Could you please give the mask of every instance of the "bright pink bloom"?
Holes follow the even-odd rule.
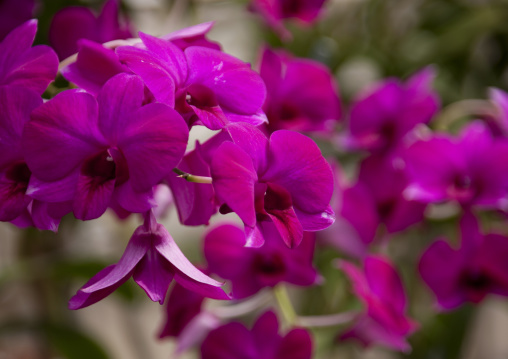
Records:
[[[279,325],[276,315],[272,311],[268,311],[259,317],[250,331],[242,324],[238,322],[232,322],[222,326],[210,332],[201,347],[201,359],[272,359],[310,359],[312,356],[312,340],[310,335],[306,330],[298,328],[290,330],[285,336],[278,335]]]
[[[190,46],[183,51],[178,47],[170,42],[141,33],[139,34],[146,49],[130,46],[119,47],[116,51],[121,61],[127,65],[131,71],[140,76],[157,101],[174,107],[188,121],[189,125],[202,124],[211,129],[215,130],[220,129],[230,122],[248,122],[255,125],[265,122],[266,118],[262,112],[261,108],[266,96],[266,88],[260,76],[250,68],[249,64],[217,50],[199,46]]]
[[[136,76],[121,73],[108,81],[99,94],[97,101],[92,95],[76,90],[64,91],[32,112],[32,120],[26,125],[23,137],[23,150],[29,168],[40,181],[31,184],[29,189],[32,197],[45,201],[71,201],[75,217],[84,220],[93,219],[101,216],[113,200],[126,210],[132,212],[144,212],[152,207],[153,188],[178,164],[184,153],[188,138],[188,127],[179,114],[164,104],[154,103],[143,106],[144,88],[142,81]],[[61,190],[56,194],[46,188],[61,180]]]
[[[361,95],[355,102],[352,107],[349,122],[349,137],[346,141],[348,147],[367,150],[376,153],[385,153],[398,147],[403,139],[417,124],[428,123],[439,108],[439,100],[435,91],[430,88],[435,75],[432,68],[425,68],[411,77],[404,85],[398,79],[388,79]]]
[[[329,165],[323,157],[318,147],[310,138],[295,132],[283,130],[274,132],[268,140],[258,128],[245,124],[231,124],[225,128],[232,138],[232,142],[224,141],[215,152],[211,164],[211,175],[216,196],[222,205],[221,213],[233,211],[244,221],[248,246],[261,246],[264,241],[256,224],[261,221],[269,221],[273,222],[285,243],[290,247],[296,247],[302,240],[304,231],[317,231],[329,227],[334,222],[334,214],[329,204],[333,190],[333,176]]]
[[[120,39],[124,39],[132,37],[132,33],[128,21],[124,18],[119,18],[119,0],[108,0],[103,7],[101,13],[96,17],[92,11],[87,7],[73,6],[67,7],[56,13],[52,20],[49,32],[50,43],[57,53],[61,61],[62,60],[72,55],[78,51],[78,40],[83,39],[87,39],[99,43],[104,43],[111,40]]]
[[[454,200],[465,206],[474,205],[490,207],[504,207],[508,184],[508,142],[501,138],[494,138],[490,131],[484,123],[477,121],[470,124],[463,129],[457,138],[446,134],[438,134],[415,143],[405,152],[406,168],[409,179],[409,183],[405,193],[406,198],[428,203]]]
[[[213,229],[206,235],[204,243],[204,252],[210,272],[218,274],[219,276],[232,281],[232,295],[234,299],[241,299],[253,295],[263,288],[268,287],[273,287],[281,282],[285,282],[301,286],[309,286],[316,283],[319,278],[317,272],[312,266],[315,239],[312,233],[306,232],[301,244],[296,248],[290,249],[283,243],[277,230],[273,224],[268,222],[262,222],[259,227],[265,241],[262,247],[257,248],[245,247],[246,240],[244,231],[233,225],[222,225]]]
[[[163,304],[169,285],[173,279],[182,286],[203,296],[218,299],[229,299],[221,288],[222,284],[208,277],[190,263],[180,250],[168,232],[162,225],[157,223],[151,211],[145,215],[145,223],[138,227],[131,238],[124,253],[118,263],[107,267],[98,273],[83,286],[69,302],[69,309],[79,309],[93,304],[101,300],[113,292],[122,284],[132,276],[138,285],[146,292],[150,299]]]
[[[330,132],[341,116],[341,111],[337,85],[328,68],[322,64],[309,59],[295,58],[281,51],[277,52],[267,48],[263,51],[260,69],[260,73],[267,87],[267,99],[262,107],[268,118],[267,126],[270,132],[281,129],[300,131],[313,131]]]
[[[40,95],[45,91],[49,83],[54,80],[58,69],[58,59],[55,53],[50,47],[43,45],[32,46],[37,30],[37,20],[30,20],[10,32],[0,44],[0,85],[13,85],[23,87],[33,91]]]
[[[283,40],[287,40],[291,38],[291,34],[283,25],[283,19],[293,18],[297,19],[306,24],[312,23],[319,15],[326,0],[251,0],[250,9],[260,14],[266,22]]]
[[[503,296],[508,296],[508,244],[508,237],[492,233],[484,235],[480,233],[477,220],[472,213],[466,212],[460,221],[461,237],[461,244],[459,249],[453,249],[447,241],[441,240],[434,242],[423,254],[419,264],[420,273],[423,279],[435,294],[439,305],[443,309],[448,310],[456,308],[465,302],[479,303],[487,295],[491,293]]]
[[[352,282],[354,292],[366,307],[365,311],[357,317],[355,324],[345,333],[340,336],[341,339],[354,338],[358,340],[365,346],[375,344],[402,351],[409,351],[410,347],[405,338],[416,330],[417,324],[410,319],[406,317],[407,300],[402,283],[399,276],[389,261],[383,257],[370,255],[365,258],[363,271],[352,264],[344,261],[340,262],[339,266],[348,276]]]

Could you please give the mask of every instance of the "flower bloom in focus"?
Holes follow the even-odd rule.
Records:
[[[479,303],[490,293],[508,297],[508,264],[506,258],[508,258],[508,238],[498,234],[490,233],[485,235],[480,233],[477,220],[471,212],[466,212],[461,219],[460,225],[461,233],[461,244],[459,249],[454,249],[444,240],[439,240],[432,243],[422,256],[419,265],[419,270],[423,279],[436,296],[438,304],[442,309],[449,310],[456,308],[465,302]]]
[[[244,231],[236,226],[227,224],[212,229],[206,236],[204,242],[204,253],[208,263],[209,270],[223,278],[231,280],[232,284],[232,293],[233,299],[241,299],[252,295],[265,287],[273,287],[282,281],[301,286],[308,286],[316,283],[319,278],[317,272],[312,266],[312,259],[314,251],[314,233],[305,232],[301,245],[293,249],[288,248],[282,241],[278,232],[273,223],[267,222],[262,222],[259,227],[265,241],[262,247],[257,248],[245,247],[246,240]]]
[[[145,48],[130,46],[123,46],[116,49],[120,59],[132,72],[140,76],[157,101],[175,108],[184,118],[190,126],[194,124],[201,124],[212,130],[220,129],[230,122],[246,122],[256,125],[266,122],[266,117],[261,109],[266,96],[266,88],[260,76],[250,68],[250,65],[232,56],[212,48],[199,46],[191,46],[182,50],[171,42],[139,32]]]
[[[225,129],[230,134],[232,141],[224,141],[214,153],[211,165],[211,175],[215,192],[221,206],[221,213],[235,212],[244,223],[247,236],[247,246],[260,247],[264,241],[256,222],[265,221],[273,222],[284,242],[291,248],[298,246],[302,240],[304,231],[317,231],[329,227],[334,222],[334,214],[329,204],[333,190],[333,177],[330,166],[323,157],[318,147],[310,138],[295,132],[283,130],[274,132],[269,139],[258,129],[246,124],[231,124]]]
[[[32,120],[26,126],[23,137],[23,144],[26,160],[30,169],[40,181],[30,185],[29,190],[34,198],[50,201],[70,201],[76,218],[86,220],[100,217],[113,201],[129,212],[144,212],[152,207],[153,189],[180,161],[184,153],[188,138],[188,127],[179,114],[164,104],[155,103],[144,105],[144,87],[142,81],[134,75],[120,74],[108,81],[99,94],[97,100],[91,95],[79,90],[64,91],[32,112]],[[65,182],[57,196],[46,188],[56,181]]]
[[[62,60],[72,55],[78,51],[78,40],[83,39],[87,39],[99,43],[104,43],[111,40],[120,39],[124,39],[132,37],[132,33],[128,21],[123,18],[119,20],[119,0],[108,0],[103,7],[101,12],[97,18],[90,9],[86,7],[74,6],[66,7],[55,14],[52,20],[49,32],[49,37],[50,43],[57,53],[61,61]]]
[[[151,300],[163,303],[170,284],[173,279],[182,286],[203,296],[218,299],[230,299],[221,288],[222,284],[208,277],[190,263],[180,250],[166,229],[162,225],[157,223],[151,211],[145,215],[145,223],[138,227],[132,236],[123,255],[117,264],[106,267],[86,283],[69,302],[69,309],[80,309],[96,303],[106,297],[132,276],[135,281],[147,294]]]
[[[416,330],[418,325],[406,316],[407,300],[402,283],[399,276],[389,261],[381,256],[370,255],[365,258],[363,271],[354,265],[344,261],[339,262],[339,268],[343,270],[353,283],[353,291],[366,306],[365,312],[357,316],[354,326],[341,335],[339,339],[355,338],[365,346],[374,345],[380,345],[400,351],[409,351],[410,347],[405,338],[410,335]]]
[[[253,326],[252,330],[248,330],[244,325],[238,322],[232,322],[222,326],[210,332],[201,345],[201,359],[208,359],[229,358],[242,359],[310,359],[312,356],[312,340],[309,333],[305,330],[299,328],[293,329],[283,336],[278,333],[279,329],[278,321],[276,316],[272,311],[268,311],[259,317]]]
[[[270,132],[281,129],[295,130],[301,132],[318,131],[326,133],[330,132],[336,122],[340,119],[341,111],[337,85],[332,75],[327,67],[316,61],[300,58],[295,58],[286,53],[265,48],[262,54],[260,73],[267,87],[267,99],[263,107],[268,119],[267,126]]]

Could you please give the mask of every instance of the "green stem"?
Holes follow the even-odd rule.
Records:
[[[294,309],[286,289],[284,285],[277,285],[273,291],[276,300],[278,304],[284,318],[287,323],[292,326],[296,323],[297,315]]]
[[[212,183],[212,179],[211,177],[199,176],[193,175],[182,171],[177,168],[174,168],[173,171],[174,172],[178,175],[178,177],[182,178],[190,182],[197,183],[211,184]]]

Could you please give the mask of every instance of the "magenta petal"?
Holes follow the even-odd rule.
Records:
[[[140,108],[144,99],[144,85],[140,78],[136,76],[127,74],[119,74],[108,80],[100,92],[97,99],[99,108],[99,127],[104,136],[112,143],[116,142],[118,134],[122,132],[128,124],[129,117]]]
[[[122,256],[119,261],[110,272],[92,283],[90,282],[86,284],[81,289],[83,292],[90,293],[101,290],[116,284],[121,281],[127,276],[129,276],[131,272],[146,254],[150,247],[150,243],[146,237],[146,230],[143,226],[139,226],[132,236]]]
[[[267,123],[268,119],[266,115],[261,108],[256,113],[249,115],[242,115],[238,114],[225,110],[223,111],[230,123],[247,123],[254,126],[260,126]]]
[[[209,40],[206,38],[206,34],[213,28],[214,22],[206,22],[179,30],[178,30],[167,35],[161,37],[162,39],[170,41],[181,49],[183,50],[191,46],[196,46],[207,47],[218,50],[221,50],[221,46],[217,43]]]
[[[184,54],[178,47],[167,41],[140,32],[139,35],[145,45],[150,52],[156,55],[156,56],[164,67],[173,78],[174,82],[178,86],[182,85],[185,81],[187,77],[188,67]]]
[[[190,105],[190,106],[198,118],[201,123],[206,127],[211,130],[218,130],[223,128],[228,122],[228,120],[219,106],[205,107],[199,107]]]
[[[99,151],[105,144],[104,140],[97,127],[97,103],[92,95],[74,90],[68,90],[57,95],[51,100],[45,103],[32,112],[32,120],[26,126],[23,134],[22,143],[27,164],[33,173],[43,181],[54,181],[62,178],[82,163],[85,158]]]
[[[187,125],[181,116],[174,110],[165,105],[156,103],[143,106],[128,117],[125,122],[126,126],[119,138],[118,145],[126,159],[128,165],[130,178],[134,191],[147,191],[154,185],[158,184],[181,160],[184,154],[189,134]]]
[[[469,258],[462,258],[462,253],[453,250],[448,243],[442,240],[438,240],[432,244],[423,254],[420,260],[419,265],[420,275],[425,282],[434,292],[441,307],[448,309],[452,309],[463,303],[466,299],[465,295],[457,286],[461,271],[465,266],[465,262]]]
[[[15,180],[11,179],[8,172],[7,174],[3,173],[0,177],[0,221],[10,221],[21,215],[27,207],[31,200],[31,198],[25,195],[25,191],[22,184],[18,184]]]
[[[222,283],[216,281],[206,275],[190,263],[189,261],[181,251],[168,232],[162,225],[158,224],[157,227],[158,243],[155,244],[155,249],[178,270],[175,271],[175,280],[181,285],[186,288],[204,296],[215,299],[228,299],[228,297],[221,288]]]
[[[88,40],[83,39],[78,42],[79,50],[76,61],[61,69],[62,75],[69,81],[75,84],[96,96],[99,92],[102,86],[111,78],[117,74],[128,71],[127,67],[121,64],[115,52],[111,49],[106,48],[102,45]]]
[[[185,50],[185,54],[191,71],[187,80],[187,85],[196,84],[201,84],[213,90],[217,97],[221,108],[240,114],[252,114],[257,112],[264,102],[266,95],[266,89],[262,80],[258,74],[251,69],[249,65],[240,60],[216,50],[200,47],[190,47]]]
[[[19,54],[29,50],[31,47],[37,31],[37,20],[33,19],[25,22],[11,31],[3,40],[0,44],[0,69],[4,71],[18,61]]]
[[[97,178],[88,176],[80,173],[77,184],[77,188],[73,203],[73,211],[76,218],[83,220],[89,220],[99,218],[106,210],[110,204],[115,186],[115,179],[104,182],[100,183],[99,184]]]
[[[171,265],[155,250],[150,249],[134,269],[133,278],[138,285],[143,289],[152,301],[158,301],[161,305],[163,303],[170,284],[173,278],[173,271]]]
[[[279,346],[276,357],[278,359],[312,359],[312,339],[308,331],[304,329],[297,328],[292,330],[283,337]]]
[[[238,146],[230,142],[225,142],[216,150],[211,166],[211,172],[213,180],[213,185],[217,196],[221,201],[226,203],[242,220],[246,226],[254,227],[256,223],[256,215],[254,203],[254,186],[257,180],[257,175],[252,160],[249,155]]]
[[[327,228],[331,226],[335,221],[335,213],[329,205],[324,211],[316,214],[311,214],[294,209],[297,217],[302,226],[304,231],[319,231]]]
[[[258,359],[258,351],[251,334],[245,326],[237,322],[233,322],[227,324],[212,331],[209,334],[203,342],[201,346],[201,359]]]
[[[253,325],[251,332],[257,347],[259,353],[258,358],[268,358],[273,357],[273,355],[277,350],[277,348],[281,339],[278,333],[279,325],[276,314],[270,310],[262,314]]]
[[[127,182],[121,185],[116,187],[113,196],[114,200],[124,209],[130,212],[137,213],[142,213],[147,211],[155,206],[154,192],[152,187],[148,191],[140,192],[136,192],[132,187],[131,181],[127,181]]]
[[[62,216],[53,216],[54,212],[52,207],[56,205],[55,204],[43,202],[37,200],[33,200],[31,205],[31,209],[30,211],[34,226],[41,230],[50,230],[56,233]],[[70,207],[68,211],[70,213]]]
[[[75,310],[83,308],[91,305],[103,299],[108,296],[112,293],[119,287],[130,277],[130,273],[126,273],[125,276],[116,281],[110,285],[92,292],[85,292],[81,289],[70,299],[68,305],[70,310]],[[92,286],[98,282],[104,281],[114,270],[116,267],[116,265],[110,265],[99,272],[91,279],[85,284],[83,288],[87,287]]]
[[[281,210],[271,210],[267,213],[276,226],[279,233],[286,244],[290,248],[294,248],[299,245],[303,238],[303,229],[293,208]]]
[[[406,298],[403,286],[399,276],[389,262],[380,257],[369,256],[365,260],[365,276],[371,291],[383,300],[390,303],[390,306],[400,313],[404,312],[406,305]]]
[[[58,54],[60,59],[62,60],[77,52],[78,48],[77,44],[78,40],[83,38],[97,41],[97,29],[95,17],[91,10],[85,7],[66,7],[54,15],[49,31],[49,38],[52,46]]]
[[[24,126],[30,119],[30,113],[36,108],[42,104],[42,100],[38,94],[29,90],[20,87],[10,86],[0,86],[0,108],[2,109],[0,113],[0,152],[2,155],[0,158],[0,169],[15,161],[19,161],[23,160],[23,155],[21,149],[21,137]]]
[[[61,179],[56,181],[50,182],[41,181],[32,175],[27,190],[26,194],[37,200],[48,202],[58,202],[71,201],[75,196],[79,175],[79,168]]]
[[[251,157],[253,163],[257,173],[263,173],[266,169],[266,160],[268,149],[268,140],[264,133],[263,133],[257,128],[249,124],[240,123],[236,124],[230,124],[224,129],[230,136],[233,142],[237,145]]]
[[[167,69],[161,64],[159,59],[152,54],[143,49],[141,49],[131,46],[124,46],[116,49],[116,52],[121,60],[131,71],[140,76],[147,87],[158,101],[168,105],[174,107],[175,103],[175,88],[176,90],[175,80],[171,74],[171,70]]]
[[[245,230],[246,240],[245,247],[250,247],[257,248],[262,247],[265,241],[263,235],[260,230],[257,224],[253,227],[245,226]]]
[[[209,270],[223,278],[228,279],[235,279],[243,276],[250,265],[253,258],[253,251],[245,247],[245,234],[241,229],[234,225],[226,224],[214,228],[206,234],[204,241],[204,254],[207,261]]]
[[[330,166],[323,157],[317,145],[309,138],[296,132],[281,130],[273,133],[270,138],[268,171],[261,177],[266,181],[275,183],[285,188],[291,195],[294,207],[304,212],[311,213],[320,213],[327,210],[333,191],[333,175]]]
[[[178,177],[175,173],[171,173],[166,179],[172,191],[178,212],[179,218],[181,223],[187,225],[199,225],[208,224],[211,216],[216,213],[217,207],[215,200],[214,191],[212,185],[190,182]],[[196,175],[209,177],[210,173],[209,164],[205,162],[202,152],[206,145],[202,146],[197,143],[195,150],[185,155],[178,167],[182,171]]]

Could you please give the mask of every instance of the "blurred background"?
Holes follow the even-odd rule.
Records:
[[[485,97],[489,86],[508,90],[508,0],[328,0],[319,21],[311,26],[287,25],[295,40],[283,44],[258,15],[247,11],[248,0],[122,0],[122,10],[131,20],[133,29],[159,36],[201,22],[216,21],[209,38],[222,44],[224,51],[256,66],[261,46],[266,43],[274,47],[284,47],[297,56],[312,58],[327,65],[339,83],[342,102],[345,107],[358,92],[373,82],[389,76],[404,77],[432,63],[439,70],[435,84],[444,107],[458,100]],[[78,222],[70,216],[64,218],[58,234],[33,230],[19,230],[11,224],[0,223],[0,359],[99,358],[144,359],[173,358],[174,343],[170,340],[158,340],[158,333],[164,321],[164,309],[148,300],[142,290],[130,281],[114,294],[91,307],[74,312],[67,310],[67,301],[81,285],[106,265],[117,261],[133,231],[142,222],[135,216],[121,222],[112,212],[99,219],[88,222]],[[331,346],[338,327],[315,330],[316,358],[330,358],[501,359],[508,358],[508,303],[492,297],[476,307],[466,305],[451,313],[437,315],[432,307],[432,296],[417,277],[415,263],[423,248],[434,238],[456,228],[450,222],[436,221],[430,229],[414,228],[399,235],[387,250],[401,270],[411,304],[410,315],[421,323],[421,329],[409,339],[414,350],[408,355],[377,348],[363,349],[355,343],[346,342]],[[290,294],[301,314],[317,314],[357,306],[344,276],[330,266],[330,261],[341,254],[332,249],[320,248],[316,254],[316,264],[327,281],[322,287],[307,290],[291,289]],[[179,224],[175,210],[171,209],[163,222],[189,259],[197,263],[202,262],[201,239],[205,229],[184,227]],[[34,15],[40,20],[36,43],[47,43],[49,26],[53,15],[61,8],[73,5],[87,6],[99,12],[103,1],[38,0]],[[197,358],[196,353],[190,352],[180,358]],[[224,217],[215,216],[212,223],[222,221]]]

